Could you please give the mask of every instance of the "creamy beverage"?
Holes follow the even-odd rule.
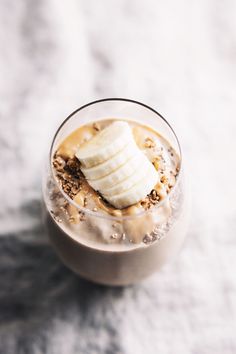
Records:
[[[50,164],[50,177],[47,182],[47,193],[44,195],[47,209],[46,218],[50,238],[58,253],[66,265],[82,276],[95,282],[112,285],[123,285],[137,282],[152,273],[174,256],[179,249],[185,236],[186,222],[186,205],[180,175],[181,157],[168,140],[151,126],[132,119],[102,118],[78,126],[72,131],[65,135],[51,151]]]

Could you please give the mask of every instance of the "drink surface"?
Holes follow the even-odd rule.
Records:
[[[150,127],[138,123],[134,121],[125,120],[131,128],[134,139],[139,149],[155,167],[159,177],[149,194],[134,204],[121,209],[114,207],[97,191],[88,182],[81,171],[81,165],[76,155],[77,150],[104,129],[113,123],[113,119],[105,120],[91,123],[80,127],[67,136],[58,146],[52,158],[53,173],[57,182],[48,200],[47,206],[51,216],[59,228],[68,235],[82,244],[99,250],[124,251],[142,247],[149,247],[152,243],[160,241],[167,233],[169,229],[174,222],[181,205],[180,194],[177,188],[170,193],[175,184],[178,177],[180,158],[167,140]],[[119,187],[115,185],[110,189],[115,191]],[[65,192],[64,197],[60,192],[60,188]],[[136,167],[142,170],[143,166]]]

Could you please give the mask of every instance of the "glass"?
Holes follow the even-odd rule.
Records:
[[[167,261],[171,261],[179,251],[185,237],[188,219],[188,200],[183,176],[181,150],[177,137],[168,122],[155,110],[142,103],[126,99],[102,99],[88,104],[76,110],[61,124],[53,139],[46,170],[43,180],[43,192],[45,208],[44,218],[51,242],[62,261],[71,269],[78,274],[87,279],[98,283],[110,285],[125,285],[137,282],[145,278],[161,268]],[[111,118],[132,120],[151,127],[164,137],[176,151],[180,158],[180,168],[175,185],[165,199],[151,209],[135,215],[121,217],[100,214],[77,205],[60,187],[54,175],[52,167],[52,158],[59,145],[68,135],[81,126],[92,122]],[[127,235],[129,244],[127,246],[127,240],[114,245],[110,236],[114,234],[114,223],[119,223],[120,230]],[[77,218],[78,223],[70,223],[70,217]],[[135,231],[135,236],[140,242],[136,243],[132,242]],[[68,205],[71,212],[68,214]]]

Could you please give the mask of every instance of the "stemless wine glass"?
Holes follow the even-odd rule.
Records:
[[[145,278],[157,270],[168,261],[172,260],[179,250],[185,237],[188,219],[188,207],[185,183],[183,178],[181,150],[178,140],[173,130],[166,120],[155,110],[142,103],[127,99],[116,98],[99,100],[88,104],[76,110],[66,118],[57,131],[53,139],[45,175],[43,181],[43,193],[45,205],[45,221],[50,239],[53,246],[64,264],[81,276],[87,279],[98,283],[110,285],[123,285],[135,283]],[[115,119],[125,119],[149,126],[163,136],[175,150],[180,160],[180,169],[174,186],[166,197],[158,204],[152,208],[133,215],[125,216],[112,216],[89,210],[76,204],[61,188],[54,174],[52,166],[52,159],[60,143],[73,131],[83,125],[110,118]],[[118,243],[112,243],[111,236],[114,232],[114,224],[118,224],[121,235],[125,234],[126,238]],[[79,221],[75,223],[70,223],[71,215]]]

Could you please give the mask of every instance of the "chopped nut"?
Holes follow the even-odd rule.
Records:
[[[159,165],[158,161],[156,159],[153,163],[154,166],[157,171],[158,171]]]
[[[111,236],[112,239],[117,239],[118,238],[118,234],[117,233],[113,233]]]
[[[160,179],[161,183],[162,183],[166,185],[168,184],[168,179],[164,174]]]
[[[55,156],[54,158],[53,165],[56,171],[56,175],[59,183],[64,191],[69,197],[73,199],[73,197],[77,194],[80,189],[79,171],[80,166],[79,162],[76,158],[70,159],[69,158],[66,162],[61,156]]]
[[[153,205],[155,205],[159,202],[160,198],[159,194],[158,193],[154,188],[149,195],[144,199],[140,202],[141,206],[146,210],[150,209]]]
[[[155,189],[153,189],[148,197],[151,204],[154,205],[158,203],[160,199],[160,197]]]
[[[65,170],[71,174],[72,175],[78,175],[78,174],[80,170],[80,164],[77,158],[74,157],[74,158],[68,160],[65,166]]]
[[[53,165],[55,169],[59,172],[63,171],[65,165],[65,161],[61,156],[57,156],[55,157],[54,158]]]
[[[154,148],[156,145],[154,141],[149,137],[148,136],[145,140],[144,146],[147,148]]]
[[[96,122],[95,123],[94,122],[92,126],[93,128],[94,129],[97,131],[100,131],[101,129],[100,125]]]
[[[158,155],[156,156],[155,156],[152,162],[156,161],[160,161],[162,159],[162,155]]]
[[[93,209],[94,212],[97,212],[98,210],[95,206]]]
[[[159,198],[156,190],[154,188],[151,192],[151,198],[155,200],[155,199]]]
[[[146,210],[148,210],[150,208],[151,204],[147,196],[146,198],[141,201],[140,203],[142,207]]]

